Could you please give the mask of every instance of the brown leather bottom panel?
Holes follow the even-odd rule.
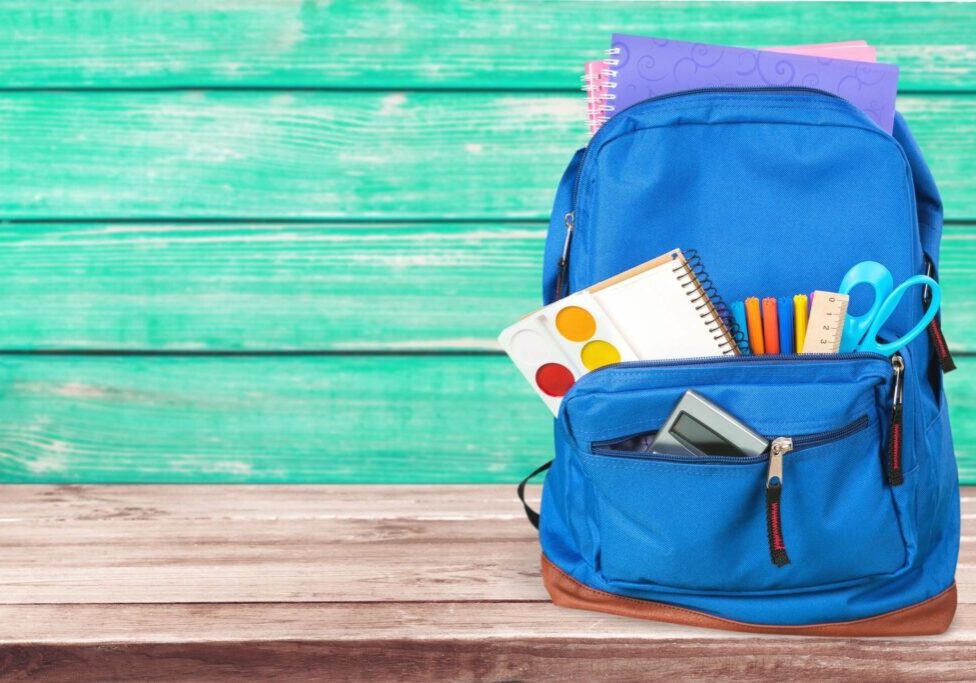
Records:
[[[851,621],[804,625],[764,625],[722,618],[698,611],[657,602],[615,595],[585,586],[569,576],[542,555],[542,578],[554,604],[566,607],[605,612],[623,616],[723,630],[792,635],[838,636],[844,637],[934,635],[944,632],[952,622],[957,604],[957,593],[955,583],[941,593],[920,603],[876,616]]]

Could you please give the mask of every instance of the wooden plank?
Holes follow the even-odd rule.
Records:
[[[384,224],[133,224],[0,224],[0,318],[0,348],[6,349],[325,350],[497,350],[497,332],[539,304],[544,226],[538,223]]]
[[[942,320],[942,327],[952,351],[976,352],[976,341],[972,332],[976,327],[976,225],[949,225],[944,227],[940,256],[939,279],[943,289]]]
[[[771,675],[784,679],[846,680],[854,674],[866,681],[909,680],[969,680],[976,660],[976,534],[976,489],[963,489],[963,551],[958,574],[960,605],[953,625],[944,635],[897,639],[801,639],[710,631],[558,608],[548,604],[538,574],[538,544],[509,487],[121,487],[25,486],[0,490],[0,675],[53,681],[159,679],[227,680],[307,679],[308,671],[328,670],[330,680],[510,680],[623,679],[647,673],[747,681]],[[353,566],[349,559],[367,547],[376,550],[366,565]],[[75,569],[88,573],[86,582],[73,581]]]
[[[328,224],[0,224],[0,321],[0,349],[251,350],[457,351],[497,349],[496,336],[501,329],[539,304],[544,225],[537,223],[486,223]],[[976,340],[969,332],[976,324],[976,225],[948,225],[942,251],[941,274],[944,291],[943,327],[953,351],[976,351]]]
[[[474,496],[471,485],[440,484],[434,489],[426,485],[353,485],[324,487],[320,485],[155,485],[151,486],[99,485],[25,485],[3,487],[1,527],[27,526],[80,520],[95,523],[154,519],[178,524],[211,520],[295,523],[344,520],[399,521],[412,520],[439,521],[492,520],[501,521],[524,520],[524,513],[516,504],[511,485],[478,485]],[[537,507],[541,496],[542,484],[530,484],[527,488],[527,500]],[[976,496],[963,499],[963,514],[976,514]]]
[[[343,602],[454,600],[475,602],[496,599],[527,602],[546,598],[538,576],[538,543],[523,514],[518,527],[505,533],[496,524],[474,521],[384,523],[381,529],[370,529],[376,523],[224,523],[224,533],[213,529],[213,523],[191,524],[180,530],[155,524],[138,524],[125,529],[104,530],[77,524],[38,526],[35,541],[26,533],[6,533],[9,551],[0,563],[0,586],[11,603],[57,604],[66,601],[83,603],[204,602],[302,602],[312,600]],[[976,544],[971,537],[961,547],[959,585],[968,591],[976,587]],[[427,554],[420,559],[391,554],[390,546],[400,544]],[[484,579],[487,574],[509,587],[503,590]]]
[[[101,604],[328,601],[345,603],[451,601],[541,601],[546,595],[538,578],[538,538],[522,514],[508,520],[368,520],[318,521],[312,520],[222,521],[217,529],[213,520],[194,522],[135,520],[124,526],[71,521],[17,530],[10,523],[0,529],[5,546],[0,568],[3,603],[58,604],[63,602]],[[976,587],[976,541],[969,535],[961,546],[959,586],[969,592]],[[510,487],[508,509],[516,512],[514,489]]]
[[[585,143],[582,95],[432,92],[180,92],[8,92],[0,95],[0,216],[6,219],[138,218],[303,219],[539,219],[547,217],[557,182],[574,149]],[[950,219],[976,219],[976,197],[970,182],[976,171],[976,149],[958,142],[976,136],[976,95],[914,95],[900,99],[940,183]]]
[[[115,643],[86,646],[0,646],[0,674],[48,682],[153,680],[234,681],[309,681],[311,672],[327,672],[329,681],[542,681],[586,680],[595,681],[647,680],[649,670],[659,680],[716,680],[747,683],[762,680],[862,681],[866,683],[953,681],[971,681],[975,660],[972,641],[946,643],[924,639],[883,640],[871,639],[782,639],[775,641],[739,639],[658,640],[640,639],[603,640],[590,635],[579,638],[550,638],[543,636],[524,639],[521,633],[472,641],[445,636],[441,638],[407,637],[345,642],[320,639],[301,641],[230,641],[152,644]],[[366,614],[377,619],[392,617],[415,623],[413,610],[396,610],[393,615],[373,614],[372,608]],[[587,622],[594,630],[603,627],[604,620],[595,616]],[[480,614],[464,608],[468,620],[481,620]],[[564,613],[546,610],[546,615],[559,620]]]
[[[185,530],[148,523],[109,529],[74,524],[39,526],[33,534],[4,532],[10,554],[0,560],[0,585],[9,603],[57,604],[64,602],[101,603],[188,602],[350,602],[450,600],[481,601],[496,599],[540,601],[546,596],[538,575],[538,543],[524,515],[516,539],[496,538],[497,524],[471,521],[384,523],[380,529],[370,529],[375,523],[224,523],[216,530],[213,523],[187,524]],[[399,543],[410,549],[394,554],[391,549]],[[425,529],[421,534],[410,532],[411,527]],[[499,592],[501,582],[510,587]],[[485,576],[497,577],[486,583]]]
[[[536,533],[525,519],[512,487],[439,487],[351,487],[350,492],[328,487],[272,488],[252,487],[227,494],[212,487],[121,487],[121,492],[105,487],[29,487],[26,493],[15,491],[0,509],[0,604],[114,603],[307,602],[543,601],[547,598],[538,578],[538,545]],[[965,533],[960,555],[959,586],[965,586],[964,601],[976,601],[976,536]],[[968,526],[976,519],[976,502],[967,499],[962,516]],[[359,497],[338,505],[331,500],[334,494]],[[327,512],[316,514],[309,504],[319,499]],[[382,500],[387,509],[371,514],[374,500]],[[216,498],[212,512],[208,508],[210,498]],[[537,504],[538,486],[531,497]]]
[[[514,602],[547,600],[538,575],[538,540],[510,486],[394,487],[180,487],[35,486],[7,487],[0,511],[0,605],[37,604],[107,604],[333,602],[338,603]],[[964,489],[963,534],[958,576],[961,603],[976,604],[976,536],[968,531],[976,521],[976,490]],[[0,644],[16,638],[18,632],[0,620]],[[309,503],[320,500],[326,514],[315,514]],[[386,507],[371,515],[374,499]],[[530,497],[537,502],[540,488],[535,486]],[[351,496],[338,506],[333,498]]]
[[[501,600],[478,602],[317,603],[157,604],[135,605],[115,604],[0,605],[0,647],[15,643],[38,645],[81,645],[111,642],[135,644],[186,642],[224,642],[272,640],[354,642],[366,640],[445,640],[486,645],[506,639],[551,640],[569,639],[610,645],[623,640],[638,643],[670,641],[674,643],[740,641],[753,646],[789,645],[800,648],[813,643],[846,642],[811,638],[790,638],[708,630],[556,607],[546,600],[512,603]],[[944,634],[885,641],[854,639],[862,644],[884,642],[886,647],[915,642],[930,648],[953,644],[972,644],[976,637],[976,604],[961,603],[951,629]],[[404,623],[410,623],[413,633],[405,632]],[[91,624],[101,624],[96,631]]]
[[[0,365],[0,479],[9,482],[49,481],[160,482],[469,482],[514,481],[549,456],[551,416],[505,357],[358,357],[6,357]]]
[[[880,58],[900,64],[903,89],[972,89],[976,83],[973,67],[976,20],[964,3],[873,3],[861,6],[845,3],[632,2],[521,3],[514,0],[486,3],[463,0],[405,5],[395,0],[376,0],[368,3],[225,0],[217,5],[180,0],[163,3],[142,3],[131,0],[92,0],[65,6],[21,0],[6,1],[0,10],[0,81],[7,87],[164,87],[185,86],[487,88],[525,89],[578,87],[581,62],[601,55],[611,32],[621,30],[698,41],[765,46],[865,37],[880,47]]]
[[[105,485],[25,485],[4,487],[0,526],[46,524],[76,520],[93,523],[154,520],[175,524],[212,520],[298,523],[341,520],[354,521],[459,521],[492,520],[500,522],[523,521],[524,514],[509,485],[398,485],[353,485],[333,486],[311,485],[151,485],[147,486]],[[965,524],[976,519],[976,488],[964,486],[961,497],[961,514]],[[526,486],[526,500],[538,509],[543,487],[540,483]]]
[[[953,433],[954,446],[959,469],[960,480],[966,483],[976,483],[976,420],[969,416],[976,414],[976,387],[969,377],[976,369],[976,358],[968,357],[957,361],[958,369],[945,376],[945,386],[948,397],[950,417]]]
[[[551,455],[551,416],[504,356],[358,357],[124,357],[18,356],[4,358],[0,368],[0,480],[7,482],[199,482],[470,483],[515,482]],[[957,453],[964,481],[976,482],[976,358],[959,358],[960,369],[946,377]]]

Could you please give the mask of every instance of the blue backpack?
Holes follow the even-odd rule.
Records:
[[[957,604],[954,577],[960,538],[959,489],[942,376],[952,362],[936,323],[892,358],[871,354],[741,356],[619,363],[586,374],[564,396],[555,425],[555,458],[532,474],[547,470],[539,515],[526,506],[528,517],[540,529],[543,580],[553,601],[560,605],[663,621],[742,631],[826,635],[903,635],[940,633],[950,625]],[[937,273],[942,223],[941,201],[930,171],[900,114],[890,136],[847,101],[820,91],[802,88],[699,90],[652,98],[618,113],[573,157],[558,188],[544,255],[544,302],[549,303],[677,247],[698,251],[713,286],[728,301],[754,295],[783,296],[819,289],[836,292],[843,275],[856,261],[875,260],[887,266],[897,283],[917,273]],[[793,449],[776,452],[783,478],[768,486],[770,456],[681,458],[637,451],[634,444],[655,433],[688,388],[711,399],[768,438],[791,437]],[[911,329],[926,310],[920,287],[910,290],[879,336],[892,340]],[[873,294],[854,290],[850,310],[867,309]]]

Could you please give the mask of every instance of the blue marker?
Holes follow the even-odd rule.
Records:
[[[794,329],[794,309],[792,297],[781,297],[777,299],[778,305],[778,316],[779,326],[780,348],[782,354],[791,354],[795,353]]]
[[[736,301],[731,303],[731,311],[733,319],[740,332],[737,340],[740,351],[742,355],[751,355],[748,340],[748,330],[745,306],[743,301]]]

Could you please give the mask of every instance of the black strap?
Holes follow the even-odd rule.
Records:
[[[550,460],[539,467],[521,481],[517,488],[517,494],[524,507],[525,513],[531,524],[538,530],[540,521],[540,514],[529,507],[525,499],[525,490],[526,486],[530,480],[539,474],[547,470],[551,467],[553,461]]]

